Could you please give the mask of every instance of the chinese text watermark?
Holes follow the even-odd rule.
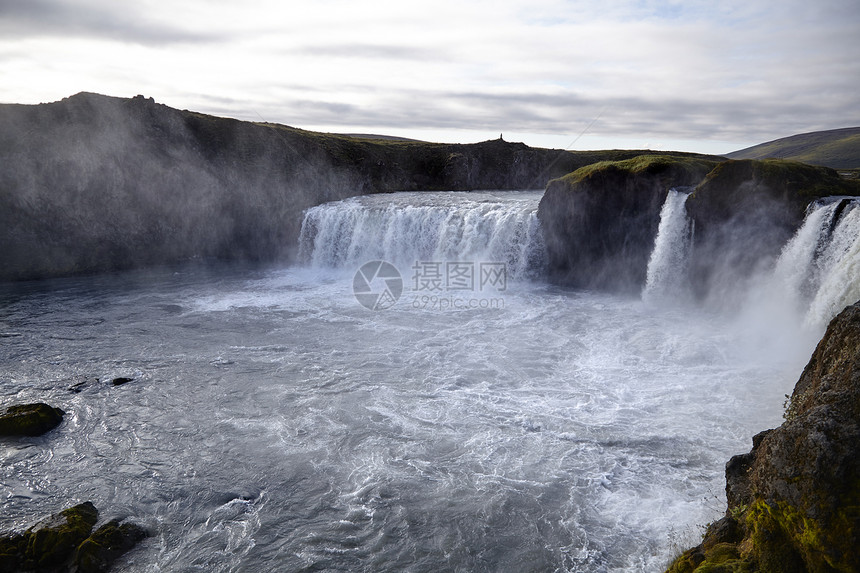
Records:
[[[495,309],[504,308],[505,298],[493,295],[507,291],[507,273],[506,264],[501,262],[437,261],[416,261],[411,267],[411,295],[410,306],[415,309],[428,310]],[[387,261],[371,261],[361,266],[356,273],[353,282],[353,291],[358,302],[370,310],[383,310],[393,307],[403,295],[403,279],[397,268]]]

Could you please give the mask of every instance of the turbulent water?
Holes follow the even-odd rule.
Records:
[[[14,285],[0,289],[0,372],[4,404],[45,400],[66,410],[65,423],[44,437],[1,440],[3,509],[0,529],[19,529],[76,502],[92,500],[105,518],[129,517],[154,533],[119,564],[122,571],[508,571],[659,572],[677,550],[698,541],[701,526],[724,511],[724,465],[729,456],[748,450],[752,434],[781,422],[783,395],[790,392],[820,330],[803,338],[801,353],[773,352],[766,320],[758,331],[739,327],[738,319],[700,309],[555,288],[528,277],[541,258],[534,214],[539,194],[463,196],[427,194],[419,198],[375,197],[318,207],[307,214],[303,248],[308,264],[284,269],[191,269]],[[383,310],[367,310],[354,295],[359,276],[368,278],[370,288],[400,295]],[[371,257],[392,261],[402,278],[399,291],[392,277],[357,275]],[[135,380],[117,387],[109,381],[121,375]],[[481,275],[482,264],[507,273]]]

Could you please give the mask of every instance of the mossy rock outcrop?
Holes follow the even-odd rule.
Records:
[[[98,520],[99,512],[91,502],[86,502],[67,509],[42,521],[20,534],[0,538],[0,573],[103,573],[109,570],[114,561],[147,536],[147,532],[137,525],[111,520],[92,533],[93,528]]]
[[[750,573],[855,573],[860,571],[860,306],[860,301],[844,310],[832,321],[797,383],[786,410],[786,420],[779,428],[761,433],[754,438],[752,452],[734,457],[726,466],[728,514],[708,530],[701,545],[682,554],[668,571],[675,573],[703,573],[707,571],[746,571]],[[725,543],[725,549],[718,558],[707,548]],[[720,539],[718,532],[734,528],[735,535]]]
[[[98,518],[98,511],[90,501],[65,510],[40,522],[22,534],[6,538],[0,539],[0,571],[6,572],[31,571],[57,571],[67,564],[77,548],[89,535]]]
[[[78,547],[74,559],[77,573],[102,573],[109,570],[114,561],[149,535],[143,528],[131,523],[122,523],[118,520],[112,520],[99,528]]]
[[[686,202],[686,207],[695,227],[692,275],[700,291],[713,287],[712,278],[722,277],[728,289],[736,288],[736,282],[771,264],[802,223],[808,204],[818,198],[833,195],[851,195],[860,193],[860,184],[841,178],[835,170],[786,160],[738,160],[719,163],[697,186]]]
[[[671,187],[694,187],[685,205],[695,229],[690,274],[698,293],[703,296],[724,286],[726,292],[738,290],[738,282],[769,266],[801,224],[809,202],[824,196],[860,194],[860,183],[842,178],[832,169],[783,160],[751,161],[716,161],[705,156],[643,155],[632,159],[596,162],[550,182],[538,210],[547,245],[551,277],[554,281],[579,287],[637,291],[644,285],[648,261],[659,224],[659,213]]]
[[[561,178],[550,182],[540,203],[538,212],[547,245],[550,272],[554,280],[571,286],[637,291],[644,282],[648,262],[659,223],[659,214],[670,188],[696,185],[717,165],[716,161],[693,156],[644,155],[627,160],[598,162],[581,168]]]
[[[8,407],[4,413],[0,414],[0,436],[39,436],[51,430],[61,423],[65,412],[58,408],[41,403],[17,405]]]

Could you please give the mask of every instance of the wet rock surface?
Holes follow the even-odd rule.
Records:
[[[0,414],[0,436],[39,436],[49,431],[57,426],[62,422],[65,411],[44,403],[34,403],[30,404],[16,405],[8,407],[4,413]]]

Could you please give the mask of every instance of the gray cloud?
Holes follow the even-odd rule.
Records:
[[[519,93],[515,94],[410,90],[386,93],[379,102],[371,106],[321,102],[313,99],[290,99],[273,104],[261,104],[269,120],[294,125],[346,125],[373,128],[451,129],[496,130],[563,135],[577,133],[596,119],[589,133],[607,137],[648,137],[699,140],[760,141],[802,132],[860,125],[860,109],[849,98],[838,107],[830,106],[819,108],[805,101],[777,100],[765,96],[754,100],[705,101],[691,94],[687,97],[658,101],[637,97],[594,98],[578,94]]]
[[[134,10],[134,4],[108,2],[101,4],[72,3],[62,0],[0,0],[0,36],[7,38],[44,37],[82,37],[106,39],[146,45],[155,45],[212,41],[220,39],[213,35],[198,33],[148,19],[146,15]]]
[[[288,52],[297,55],[330,58],[356,58],[386,60],[431,61],[448,61],[452,57],[443,49],[427,49],[401,45],[363,44],[356,43],[354,44],[321,44],[304,46]]]
[[[113,90],[112,95],[143,93],[171,105],[219,115],[335,131],[341,126],[377,132],[415,130],[499,131],[566,136],[576,134],[598,117],[589,133],[608,138],[626,138],[757,141],[808,131],[860,124],[860,19],[860,4],[855,0],[787,1],[775,4],[767,0],[664,2],[648,0],[538,0],[500,0],[491,14],[457,0],[439,0],[433,11],[421,12],[404,4],[375,10],[343,0],[309,4],[301,10],[273,1],[250,0],[241,6],[197,0],[182,4],[182,15],[165,3],[155,3],[151,9],[99,0],[0,0],[0,74],[9,79],[0,89],[6,101],[45,101],[83,90]],[[68,38],[90,38],[113,42],[107,46],[82,44],[68,57]],[[37,44],[17,41],[30,36],[49,39]]]

